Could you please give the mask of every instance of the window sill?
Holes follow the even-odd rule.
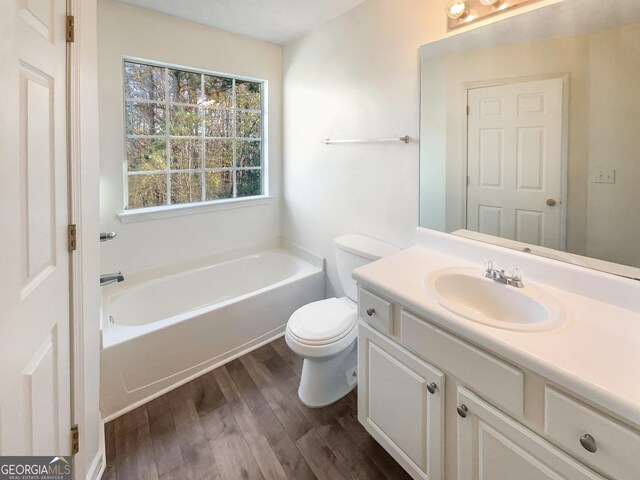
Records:
[[[119,219],[123,224],[153,220],[196,214],[206,213],[237,208],[249,207],[269,204],[273,197],[266,195],[242,198],[237,198],[198,203],[163,206],[126,210],[118,214]]]

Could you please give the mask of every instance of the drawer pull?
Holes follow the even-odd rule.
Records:
[[[435,383],[430,383],[428,384],[427,385],[427,389],[430,394],[435,394],[435,393],[437,389],[437,384]]]
[[[580,437],[580,442],[584,449],[591,453],[595,453],[597,450],[595,439],[592,435],[588,434],[584,434],[584,435]]]
[[[468,414],[468,410],[467,406],[463,404],[457,407],[457,412],[460,417],[465,418],[466,418]]]
[[[374,315],[375,311],[375,309],[373,308],[368,308],[366,311],[367,315],[371,317],[372,316]]]

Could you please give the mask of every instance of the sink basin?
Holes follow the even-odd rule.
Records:
[[[452,268],[433,272],[425,278],[425,287],[427,291],[436,302],[451,312],[473,321],[494,327],[512,330],[531,331],[547,330],[558,326],[564,319],[564,311],[557,300],[542,289],[524,280],[525,288],[518,288],[500,283],[482,276],[480,269],[466,268]]]

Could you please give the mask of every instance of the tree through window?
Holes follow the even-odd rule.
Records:
[[[219,200],[262,195],[264,191],[264,148],[263,82],[246,80],[214,74],[200,73],[145,63],[124,61],[128,209]]]

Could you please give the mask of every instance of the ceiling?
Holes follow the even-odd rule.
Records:
[[[125,3],[145,8],[226,31],[282,45],[325,23],[351,9],[365,0],[119,0]]]

